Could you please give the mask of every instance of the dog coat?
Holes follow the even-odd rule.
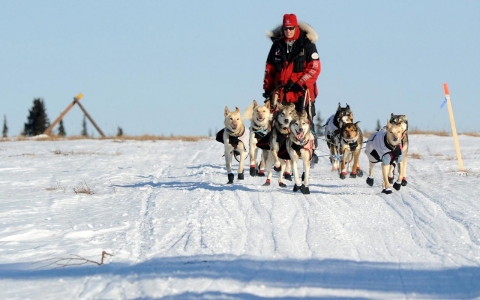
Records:
[[[334,121],[335,115],[332,115],[327,121],[326,123],[325,132],[326,135],[330,135],[335,132],[338,128],[334,123]]]
[[[236,148],[238,144],[239,140],[243,142],[245,151],[247,150],[246,148],[249,144],[250,136],[250,132],[249,130],[246,126],[245,129],[242,135],[237,137],[235,136],[230,136],[229,134],[229,143]],[[216,140],[219,142],[224,143],[223,136],[223,135],[225,128],[221,129],[216,135]]]
[[[397,147],[393,147],[387,143],[387,132],[385,128],[384,128],[372,134],[368,140],[366,145],[365,152],[367,155],[370,162],[374,163],[381,162],[385,165],[393,163],[395,161],[400,162],[403,160],[403,156],[402,147],[400,143]]]

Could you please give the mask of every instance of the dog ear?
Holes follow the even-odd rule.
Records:
[[[225,107],[224,116],[227,116],[230,112],[228,106]]]
[[[265,107],[270,110],[270,101],[268,101],[265,103]]]
[[[256,101],[257,100],[253,100],[253,108],[257,107],[258,105]]]
[[[338,109],[337,110],[341,109],[341,103],[339,101],[338,105]]]
[[[353,124],[357,127],[359,126],[357,124],[361,121],[358,121]]]
[[[240,113],[240,110],[237,106],[235,112],[236,113]]]

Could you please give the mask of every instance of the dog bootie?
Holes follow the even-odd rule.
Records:
[[[262,177],[266,176],[265,175],[265,174],[264,170],[259,170],[257,174],[257,176]]]
[[[229,175],[228,173],[228,180],[227,184],[233,184],[234,178],[234,174],[230,173]]]
[[[358,177],[363,177],[363,171],[362,170],[358,168],[356,173]]]
[[[244,173],[242,172],[243,173],[238,173],[238,180],[244,180]]]
[[[274,166],[273,169],[277,172],[279,172],[281,169],[281,167],[278,167]]]
[[[286,172],[284,174],[284,179],[291,181],[292,181],[292,175],[290,173]]]
[[[366,182],[369,186],[373,186],[374,182],[374,178],[368,177],[366,181]]]
[[[393,185],[394,189],[398,191],[398,189],[399,191],[402,185],[401,183],[395,182]]]
[[[263,186],[270,186],[270,181],[268,178],[265,183],[264,182]]]
[[[382,193],[387,194],[387,195],[392,193],[392,190],[390,189],[384,189],[383,188]]]
[[[406,186],[407,185],[407,181],[405,177],[402,179],[402,184],[401,182],[402,186]]]
[[[340,175],[340,179],[345,179],[347,174],[347,172],[341,172]]]
[[[309,187],[305,187],[303,184],[300,188],[301,192],[304,194],[310,194]]]
[[[350,174],[350,178],[356,178],[357,177],[357,173],[355,173],[351,172]]]
[[[279,186],[283,188],[284,188],[288,186],[282,182],[279,182]]]
[[[256,175],[256,166],[254,165],[252,166],[251,164],[250,169],[250,176],[255,177]]]

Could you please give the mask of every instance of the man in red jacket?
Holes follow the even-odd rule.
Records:
[[[312,27],[305,23],[301,22],[297,22],[297,18],[295,14],[284,14],[282,25],[269,32],[269,36],[273,42],[267,57],[263,87],[265,92],[263,96],[268,99],[276,89],[279,93],[279,102],[295,103],[296,110],[300,113],[306,108],[311,123],[311,127],[314,132],[313,118],[315,115],[315,110],[314,103],[318,93],[316,82],[321,70],[321,66],[318,53],[315,44],[318,36]],[[315,147],[317,147],[317,138],[314,131],[315,139]],[[318,161],[316,154],[313,160]]]

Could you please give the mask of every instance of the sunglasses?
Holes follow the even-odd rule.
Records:
[[[294,27],[283,27],[283,30],[288,30],[292,31],[296,28]]]

